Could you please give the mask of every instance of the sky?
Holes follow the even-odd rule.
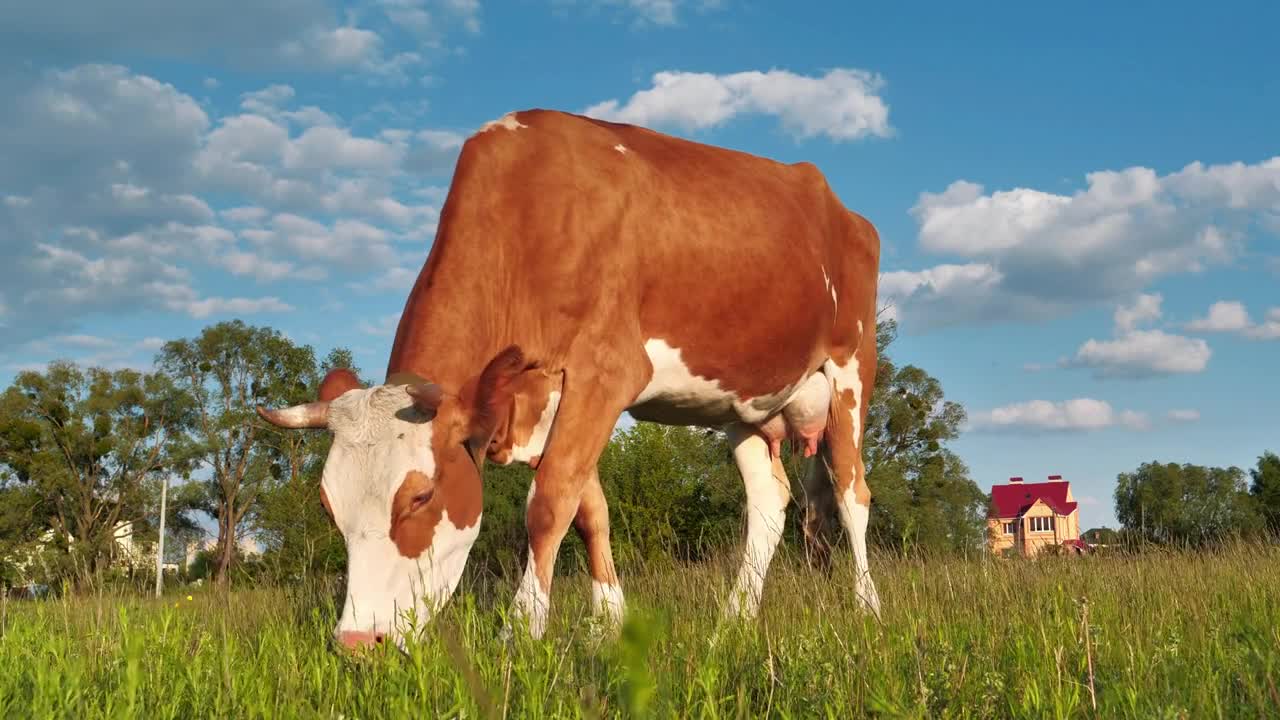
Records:
[[[1082,526],[1115,525],[1111,499],[1117,475],[1150,460],[1250,468],[1264,450],[1279,451],[1280,283],[1280,51],[1274,41],[1280,6],[1261,2],[1185,3],[772,3],[750,0],[380,0],[341,5],[322,0],[46,2],[0,6],[0,269],[0,383],[58,357],[106,367],[149,367],[159,343],[232,318],[275,327],[318,350],[350,346],[366,376],[381,376],[403,300],[430,247],[458,147],[471,131],[513,109],[554,108],[628,122],[788,162],[815,162],[845,204],[874,222],[883,240],[879,303],[901,326],[889,355],[928,370],[969,413],[963,433],[953,444],[984,491],[1012,476],[1064,475],[1081,503]]]

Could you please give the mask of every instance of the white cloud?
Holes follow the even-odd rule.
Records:
[[[395,334],[401,316],[401,312],[396,312],[380,317],[375,322],[365,321],[361,321],[358,325],[358,329],[364,333],[377,336],[390,336]]]
[[[1212,354],[1211,350],[1204,340],[1165,333],[1160,330],[1140,330],[1130,332],[1111,340],[1088,339],[1078,350],[1070,365],[1093,368],[1098,377],[1113,377],[1136,378],[1160,375],[1198,373],[1204,371]]]
[[[654,25],[668,27],[678,25],[681,21],[682,12],[690,9],[699,12],[704,12],[720,8],[723,4],[722,0],[555,0],[555,4],[566,6],[577,4],[586,5],[590,8],[617,8],[620,15],[633,18],[635,25],[640,26]],[[577,17],[581,14],[571,10],[571,17]]]
[[[885,81],[878,75],[857,69],[837,68],[815,77],[800,75],[785,70],[751,71],[721,75],[676,71],[658,72],[652,78],[653,87],[638,92],[625,102],[607,100],[587,108],[583,114],[599,118],[650,126],[672,126],[689,132],[719,126],[737,116],[755,114],[777,117],[786,131],[801,139],[824,135],[835,141],[852,141],[870,136],[889,137],[893,132],[888,119],[889,107],[879,95]]]
[[[1186,326],[1189,331],[1207,333],[1211,332],[1234,333],[1253,340],[1273,340],[1280,339],[1280,307],[1273,307],[1268,310],[1262,322],[1254,324],[1244,304],[1238,301],[1218,301],[1211,305],[1206,316],[1192,320]]]
[[[115,341],[108,338],[85,334],[72,334],[51,338],[52,342],[82,349],[100,349],[112,347],[116,345]]]
[[[381,130],[371,135],[356,133],[325,112],[300,104],[293,88],[277,84],[242,97],[242,113],[211,118],[195,100],[172,86],[113,65],[88,65],[34,74],[12,73],[0,79],[0,91],[11,100],[0,107],[0,189],[0,243],[8,261],[0,265],[1,351],[36,337],[75,333],[88,315],[161,310],[198,318],[220,313],[283,311],[289,303],[216,283],[248,277],[259,282],[307,282],[336,275],[344,282],[366,275],[375,290],[378,277],[411,261],[396,245],[430,238],[438,218],[439,194],[405,166],[420,144],[457,145],[456,138],[446,132]],[[206,199],[216,197],[221,211],[215,212]]]
[[[1114,321],[1117,332],[1126,333],[1134,330],[1141,324],[1159,319],[1163,316],[1161,307],[1163,298],[1159,292],[1152,294],[1141,294],[1134,301],[1132,305],[1118,305],[1114,314]]]
[[[1119,426],[1136,430],[1149,428],[1149,420],[1145,414],[1127,410],[1118,412],[1107,402],[1091,398],[1077,398],[1060,402],[1036,400],[1013,404],[971,414],[969,422],[975,429],[993,431],[1000,430],[1030,432],[1057,431],[1087,431]]]
[[[1257,163],[1205,166],[1197,162],[1165,176],[1143,167],[1088,173],[1084,189],[1068,195],[1022,187],[986,193],[982,186],[960,179],[940,193],[922,193],[911,211],[919,226],[919,245],[924,251],[962,258],[1000,278],[994,285],[956,285],[945,290],[925,284],[897,297],[906,326],[925,328],[954,323],[1054,317],[1093,302],[1114,302],[1137,294],[1162,276],[1197,272],[1234,261],[1245,251],[1259,219],[1273,212],[1280,200],[1280,156]]]
[[[1160,320],[1162,316],[1162,294],[1139,294],[1130,304],[1119,304],[1113,314],[1115,337],[1110,340],[1088,339],[1077,351],[1074,358],[1061,360],[1060,366],[1093,368],[1097,377],[1141,378],[1161,375],[1195,373],[1204,371],[1213,352],[1204,340],[1167,333],[1158,329],[1137,329],[1142,325]]]
[[[1199,420],[1201,416],[1199,411],[1194,409],[1174,409],[1167,412],[1167,416],[1171,421],[1180,422],[1194,422]]]
[[[351,22],[352,12],[340,19],[333,4],[320,0],[284,0],[267,3],[237,0],[220,3],[200,2],[173,3],[160,0],[120,0],[107,4],[69,5],[62,0],[17,5],[6,11],[5,23],[0,26],[0,58],[20,59],[45,58],[59,62],[96,59],[121,53],[148,58],[226,62],[237,68],[359,73],[404,82],[411,67],[424,61],[417,53],[390,53],[381,33]],[[395,32],[394,21],[374,5],[364,9],[366,24],[385,25],[388,32]],[[216,88],[216,80],[206,79],[205,87]]]
[[[295,308],[275,297],[249,298],[233,298],[211,297],[202,299],[179,303],[174,309],[179,308],[194,318],[204,318],[217,314],[249,314],[290,312]]]
[[[1245,330],[1251,326],[1252,322],[1244,305],[1237,301],[1220,301],[1213,303],[1210,307],[1206,317],[1193,320],[1187,324],[1187,330],[1195,332],[1236,332]]]

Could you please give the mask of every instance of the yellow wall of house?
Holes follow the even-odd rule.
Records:
[[[1048,545],[1060,545],[1065,541],[1079,538],[1079,524],[1078,509],[1065,516],[1057,516],[1051,508],[1042,501],[1038,501],[1019,518],[988,518],[989,547],[992,553],[998,554],[1011,547],[1017,547],[1023,555],[1034,556]],[[1030,519],[1034,517],[1055,517],[1053,531],[1032,531]],[[1005,534],[1004,525],[1009,522],[1016,522],[1018,526],[1014,535]]]

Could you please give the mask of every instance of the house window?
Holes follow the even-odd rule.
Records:
[[[1052,532],[1055,528],[1054,517],[1033,517],[1029,518],[1030,532]]]
[[[1003,522],[1004,534],[1009,535],[1014,535],[1016,531],[1016,522]]]

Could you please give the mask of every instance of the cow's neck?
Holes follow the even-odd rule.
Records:
[[[493,244],[445,240],[446,234],[442,231],[437,237],[436,244],[410,293],[400,320],[387,368],[388,377],[397,373],[411,373],[440,385],[448,391],[457,392],[477,377],[484,367],[501,349],[514,340],[505,326],[506,314],[499,311],[503,306],[493,274],[474,272],[477,267],[495,268]]]

